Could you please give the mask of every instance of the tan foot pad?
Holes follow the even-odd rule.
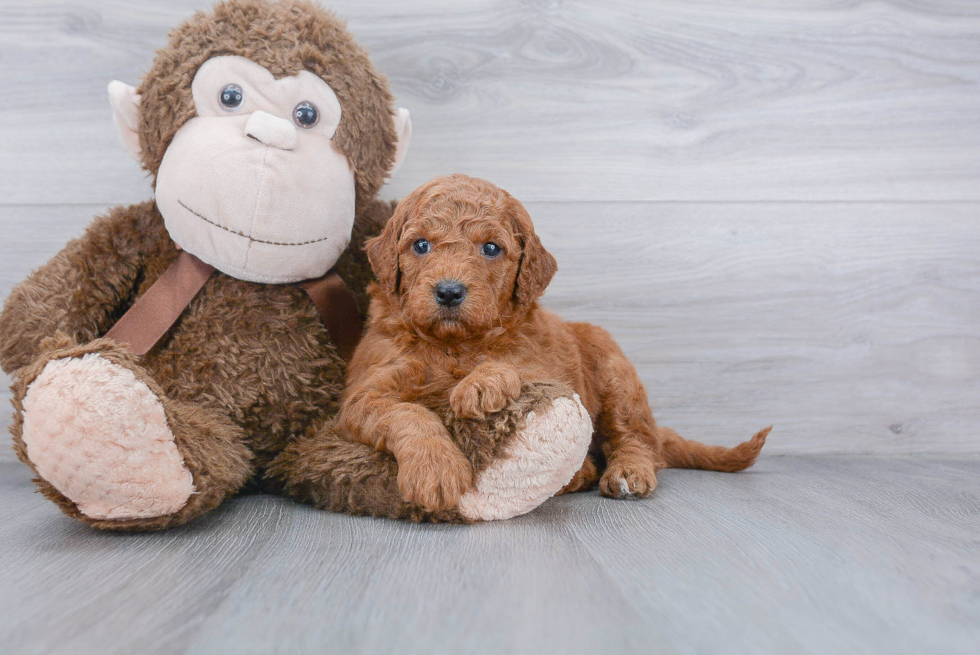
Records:
[[[185,466],[167,422],[163,407],[154,393],[128,369],[113,363],[96,353],[81,357],[50,361],[28,389],[23,402],[24,412],[23,438],[28,456],[40,475],[74,503],[83,514],[95,519],[114,520],[149,518],[171,514],[183,507],[194,490],[192,476]]]
[[[581,466],[587,454],[592,437],[592,423],[577,394],[573,399],[565,397],[556,399],[550,408],[539,414],[532,412],[527,415],[526,425],[507,446],[504,457],[480,473],[473,488],[462,497],[459,504],[459,512],[470,519],[483,520],[506,519],[529,512],[554,495],[568,483]]]

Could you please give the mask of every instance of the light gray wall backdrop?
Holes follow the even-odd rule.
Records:
[[[980,4],[971,0],[865,2],[836,0],[725,2],[719,0],[627,1],[444,0],[364,2],[345,0],[332,3],[390,81],[399,103],[411,109],[416,133],[406,163],[384,194],[395,199],[439,173],[462,172],[491,179],[526,202],[544,241],[562,268],[544,302],[568,318],[600,323],[612,331],[639,369],[659,420],[694,438],[731,444],[774,422],[769,452],[980,452]],[[0,9],[0,297],[108,206],[150,198],[150,185],[115,137],[105,87],[114,78],[136,85],[170,28],[209,2],[133,0],[1,1]]]

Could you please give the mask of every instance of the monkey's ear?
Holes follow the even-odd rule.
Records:
[[[408,110],[404,108],[398,108],[395,113],[394,118],[394,124],[397,137],[397,145],[393,164],[388,173],[385,181],[388,182],[399,168],[404,159],[411,139],[412,129],[412,125],[410,115]]]
[[[137,161],[141,161],[138,128],[140,97],[135,87],[117,80],[111,82],[108,87],[109,98],[113,111],[113,120],[124,148]]]

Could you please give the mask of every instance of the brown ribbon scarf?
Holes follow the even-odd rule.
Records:
[[[113,326],[105,335],[117,342],[128,344],[130,352],[136,355],[145,355],[172,326],[214,272],[215,268],[182,249],[174,262]],[[321,277],[297,283],[308,295],[316,307],[325,326],[341,357],[349,361],[360,338],[363,324],[354,296],[337,272],[332,270]]]

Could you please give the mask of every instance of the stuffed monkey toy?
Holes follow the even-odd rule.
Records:
[[[371,273],[361,245],[382,229],[393,207],[375,196],[403,158],[412,128],[407,110],[395,108],[386,82],[338,19],[315,4],[299,0],[229,0],[191,18],[173,31],[137,90],[118,81],[108,86],[113,116],[124,146],[152,177],[155,200],[110,210],[9,294],[0,317],[0,366],[14,378],[14,449],[34,472],[39,490],[67,514],[99,529],[159,530],[195,519],[244,489],[283,493],[339,511],[419,519],[470,521],[525,513],[561,488],[583,461],[591,432],[584,410],[568,389],[532,386],[512,407],[481,423],[445,419],[479,473],[475,487],[455,510],[432,517],[398,497],[393,460],[342,438],[333,427],[344,380],[345,361],[359,338]]]

